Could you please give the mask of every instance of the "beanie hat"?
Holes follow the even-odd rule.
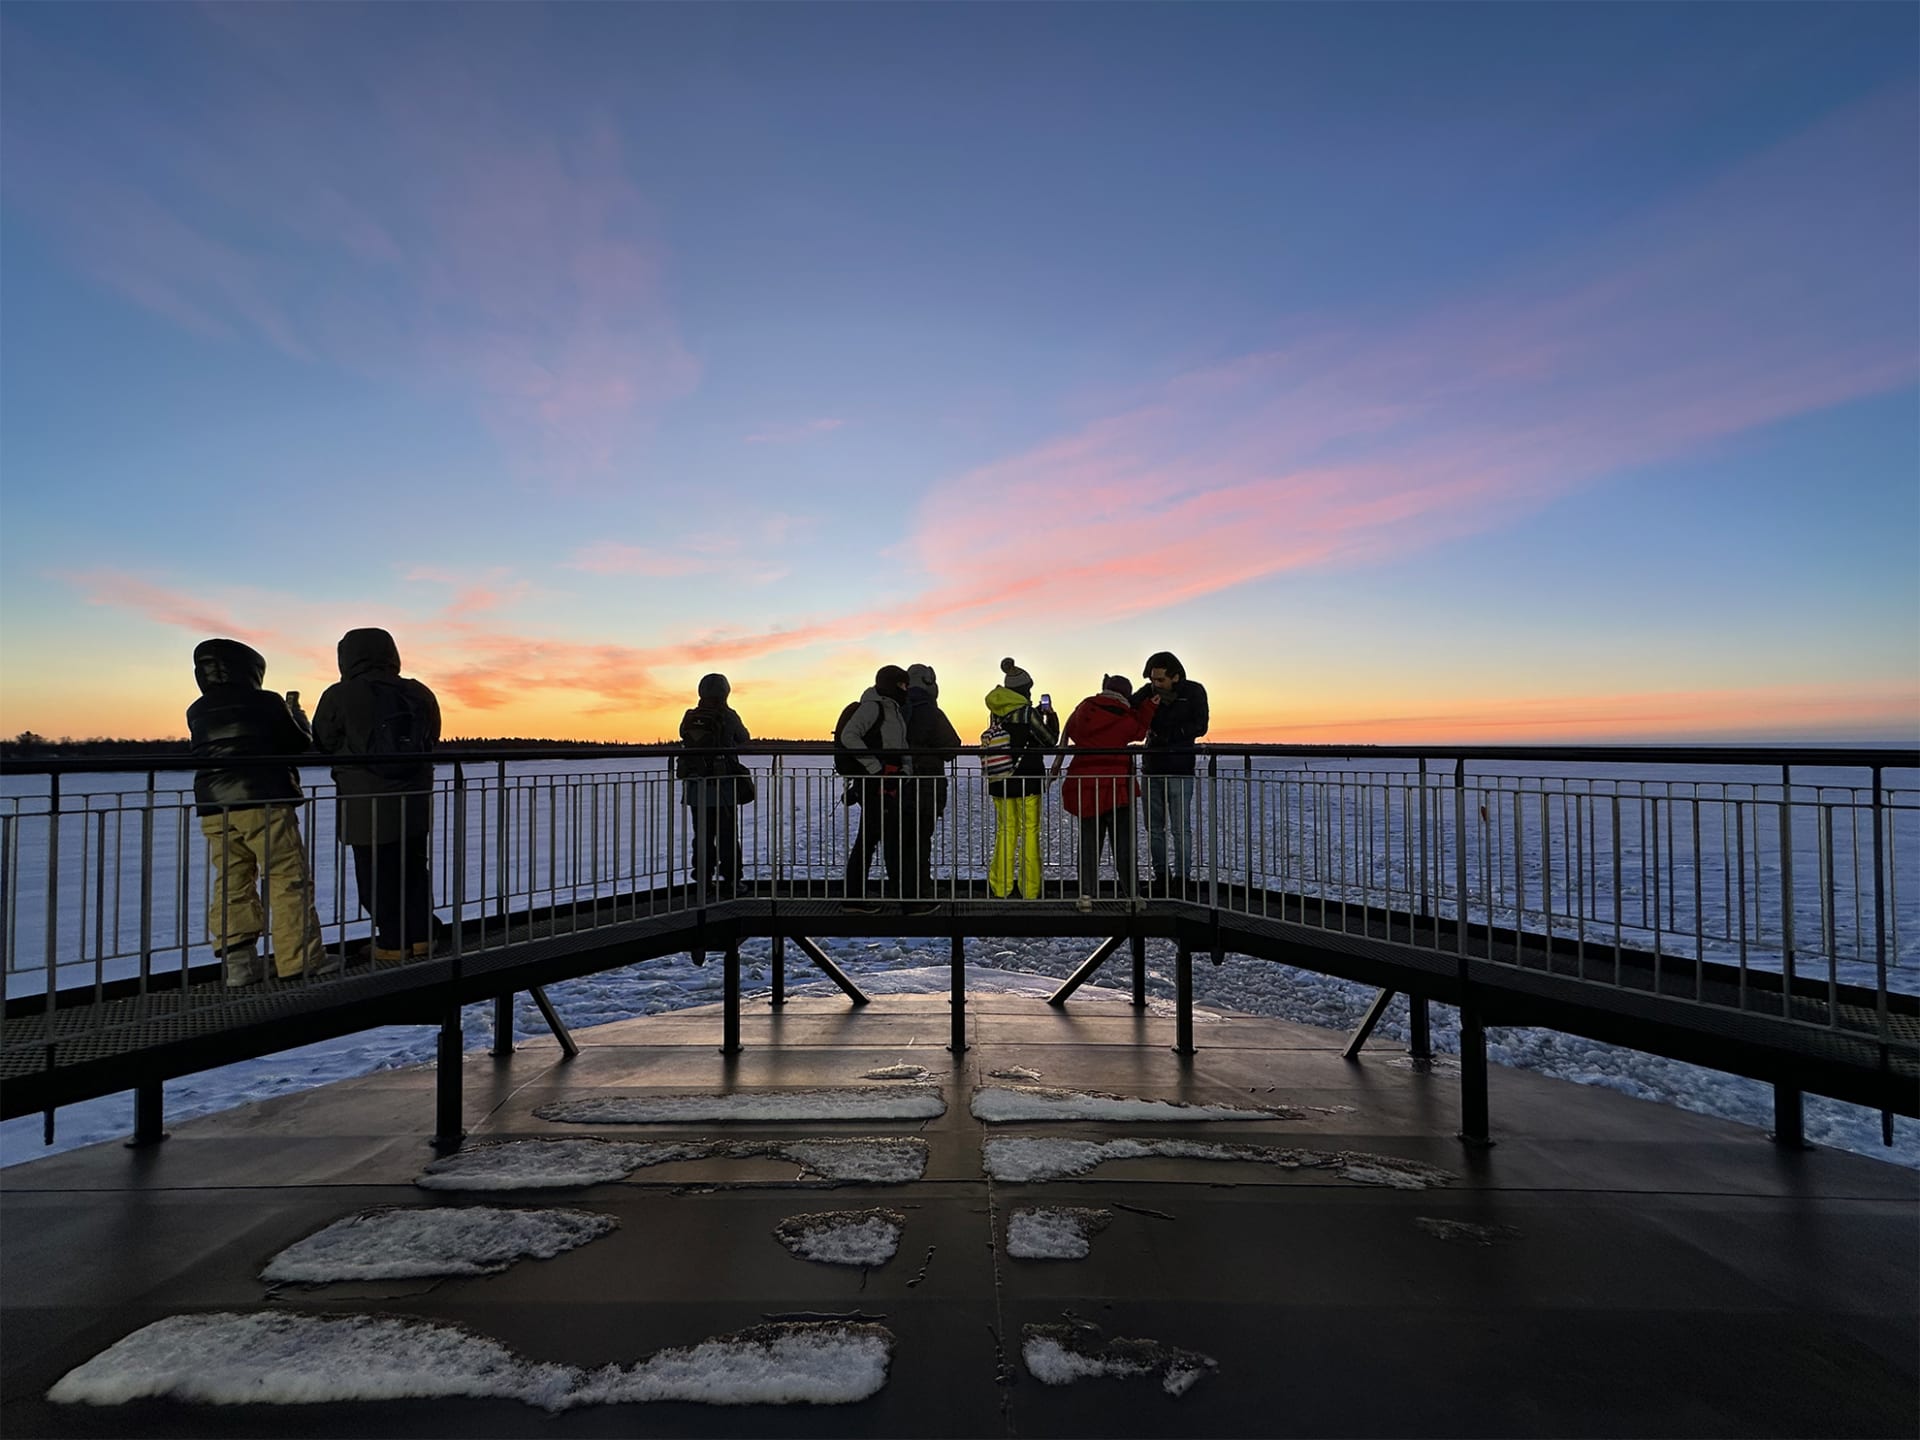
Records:
[[[1000,668],[1003,674],[1003,682],[1007,687],[1023,694],[1030,694],[1034,683],[1030,674],[1018,666],[1012,657],[1001,659]]]
[[[730,683],[725,675],[715,672],[703,676],[698,683],[698,696],[701,703],[722,704],[730,697]]]
[[[937,698],[938,692],[937,677],[932,667],[924,664],[915,664],[907,667],[907,682],[909,687],[923,689],[931,696]]]
[[[884,690],[903,689],[908,683],[908,672],[896,665],[889,664],[879,668],[875,676],[875,687]]]
[[[1103,691],[1117,694],[1124,697],[1131,697],[1132,691],[1132,684],[1126,675],[1119,673],[1109,673],[1103,677],[1102,687]]]

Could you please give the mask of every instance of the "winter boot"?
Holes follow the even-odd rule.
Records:
[[[224,966],[224,982],[227,989],[238,989],[259,983],[264,979],[265,967],[257,952],[257,940],[230,946],[220,953]]]

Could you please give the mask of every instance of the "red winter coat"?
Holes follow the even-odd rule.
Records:
[[[1074,816],[1096,816],[1119,804],[1130,804],[1139,791],[1131,777],[1131,758],[1125,755],[1091,755],[1085,750],[1120,749],[1144,738],[1153,719],[1150,702],[1134,708],[1127,698],[1105,691],[1081,701],[1069,719],[1062,735],[1063,744],[1070,739],[1077,748],[1072,751],[1062,793],[1064,808]]]

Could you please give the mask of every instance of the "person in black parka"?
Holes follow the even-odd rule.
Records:
[[[208,929],[224,965],[225,984],[236,989],[265,978],[256,943],[264,931],[272,933],[274,967],[280,979],[325,972],[327,965],[296,813],[305,796],[294,767],[254,765],[196,771],[195,805],[216,876],[216,892],[209,903]],[[218,638],[201,642],[192,653],[200,696],[186,712],[191,752],[196,759],[293,756],[310,751],[314,742],[303,718],[280,694],[262,689],[267,664],[261,654],[238,640]],[[263,881],[267,893],[264,913],[259,889]]]
[[[382,628],[350,630],[337,645],[340,681],[325,691],[314,714],[314,739],[319,749],[337,757],[381,757],[370,763],[334,763],[339,838],[352,849],[359,904],[374,920],[374,959],[392,961],[428,955],[433,926],[429,841],[433,817],[434,770],[430,755],[440,736],[441,719],[436,697],[424,683],[400,675],[401,660],[393,637]]]

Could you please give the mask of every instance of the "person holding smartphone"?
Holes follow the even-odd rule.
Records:
[[[1047,695],[1038,707],[1032,704],[1033,678],[1010,657],[1001,660],[1002,682],[984,698],[991,719],[982,739],[987,788],[995,806],[996,834],[989,876],[990,894],[1004,899],[1016,891],[1026,899],[1040,899],[1043,881],[1040,845],[1041,801],[1048,782],[1044,755],[1058,743],[1060,723]]]

